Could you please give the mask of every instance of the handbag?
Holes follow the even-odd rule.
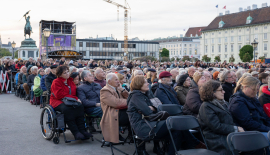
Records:
[[[149,100],[151,101],[151,102],[155,108],[158,108],[159,105],[162,105],[161,101],[156,97],[153,98]]]

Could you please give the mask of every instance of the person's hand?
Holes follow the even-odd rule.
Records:
[[[155,109],[151,106],[147,106],[153,111],[155,111]]]
[[[238,127],[238,131],[241,132],[245,132],[243,128],[242,127]]]
[[[102,105],[100,103],[96,103],[96,107],[100,107]]]
[[[81,100],[80,99],[76,100],[81,103]]]

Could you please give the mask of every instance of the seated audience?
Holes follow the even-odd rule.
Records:
[[[220,80],[222,83],[222,87],[225,92],[224,96],[224,100],[227,102],[229,102],[230,97],[233,95],[233,91],[235,87],[234,80],[232,76],[231,71],[226,70],[222,72],[220,76]]]
[[[260,81],[260,86],[264,85],[262,84],[267,84],[268,83],[269,75],[270,74],[264,73],[260,73],[258,77]]]
[[[30,99],[30,103],[33,104],[34,91],[33,93],[34,82],[35,76],[36,76],[38,71],[38,67],[34,66],[32,67],[31,68],[31,75],[28,76],[27,83],[28,86],[31,91],[30,96],[31,94]]]
[[[175,85],[177,81],[176,82],[176,77],[179,73],[179,72],[178,68],[175,68],[170,71],[170,72],[172,75],[172,82],[171,86],[174,87],[174,85]]]
[[[102,70],[104,69],[98,68],[95,70],[95,77],[94,82],[100,84],[101,87],[103,88],[106,84],[105,78],[106,76],[104,71]]]
[[[191,80],[188,74],[185,74],[181,76],[180,77],[177,82],[177,86],[173,89],[175,90],[177,94],[177,98],[180,104],[183,105],[185,104],[186,100],[186,96],[189,90],[191,84]]]
[[[119,73],[116,74],[119,80],[120,84],[122,87],[123,88],[129,92],[129,89],[127,85],[125,84],[126,80],[125,75],[123,75]]]
[[[55,65],[53,65],[50,67],[51,71],[47,76],[45,79],[45,84],[49,95],[50,93],[51,95],[51,86],[54,80],[57,78],[56,73],[56,68],[59,66]]]
[[[262,87],[262,93],[259,97],[260,104],[263,106],[265,104],[270,103],[270,88],[269,90],[270,86],[270,78],[268,78],[268,87],[267,85]]]
[[[66,106],[64,102],[61,100],[65,97],[73,98],[77,100],[79,102],[81,102],[76,95],[76,86],[73,81],[73,79],[69,77],[69,70],[67,66],[59,66],[56,71],[56,75],[57,77],[53,82],[51,86],[51,90],[50,105],[57,111],[59,111],[64,114],[64,117],[65,121],[76,140],[88,139],[89,138],[93,136],[89,133],[85,131],[84,112],[84,108],[82,104],[81,104],[75,108],[70,106]]]
[[[75,72],[71,73],[70,77],[72,78],[74,83],[76,86],[77,87],[81,84],[80,77],[79,78],[79,73],[78,72]]]
[[[202,85],[199,90],[200,96],[203,102],[199,110],[198,120],[204,135],[209,149],[223,155],[227,154],[230,155],[231,153],[229,148],[227,144],[227,135],[233,132],[239,132],[237,131],[243,132],[244,130],[240,127],[235,126],[233,119],[227,107],[228,103],[224,100],[224,96],[225,92],[222,87],[219,81],[210,80]]]
[[[119,126],[128,126],[130,125],[126,111],[127,107],[127,102],[128,92],[120,86],[120,83],[118,78],[116,74],[114,73],[108,73],[106,77],[106,86],[103,87],[100,92],[100,97],[101,107],[103,112],[103,116],[101,120],[100,124],[104,138],[105,141],[114,143],[118,143],[124,141],[123,137],[119,134]]]
[[[202,103],[202,101],[200,97],[199,91],[199,87],[200,87],[206,82],[207,82],[205,77],[204,76],[202,72],[195,72],[193,76],[194,85],[192,85],[192,86],[188,92],[186,96],[186,102],[184,106],[183,107],[183,111],[185,115],[192,115],[196,117],[197,117],[199,110],[200,107]]]

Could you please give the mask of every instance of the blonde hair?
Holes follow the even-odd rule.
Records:
[[[119,73],[116,74],[119,80],[120,81],[125,78],[125,76]]]
[[[146,74],[146,79],[152,78],[151,77],[151,71],[148,71]]]
[[[260,86],[258,97],[259,97],[263,94],[262,89],[264,86],[268,86],[268,84],[264,84]]]
[[[242,89],[242,86],[255,86],[261,83],[260,82],[257,78],[251,76],[247,76],[245,77],[241,77],[237,84],[236,88],[235,88],[234,92],[235,94],[238,90]]]

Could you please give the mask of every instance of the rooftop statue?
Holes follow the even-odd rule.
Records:
[[[30,10],[29,11],[25,13],[23,17],[25,17],[26,23],[24,29],[24,35],[26,40],[26,36],[28,33],[30,39],[31,33],[33,33],[32,28],[30,22],[30,16],[26,16],[29,14]]]

